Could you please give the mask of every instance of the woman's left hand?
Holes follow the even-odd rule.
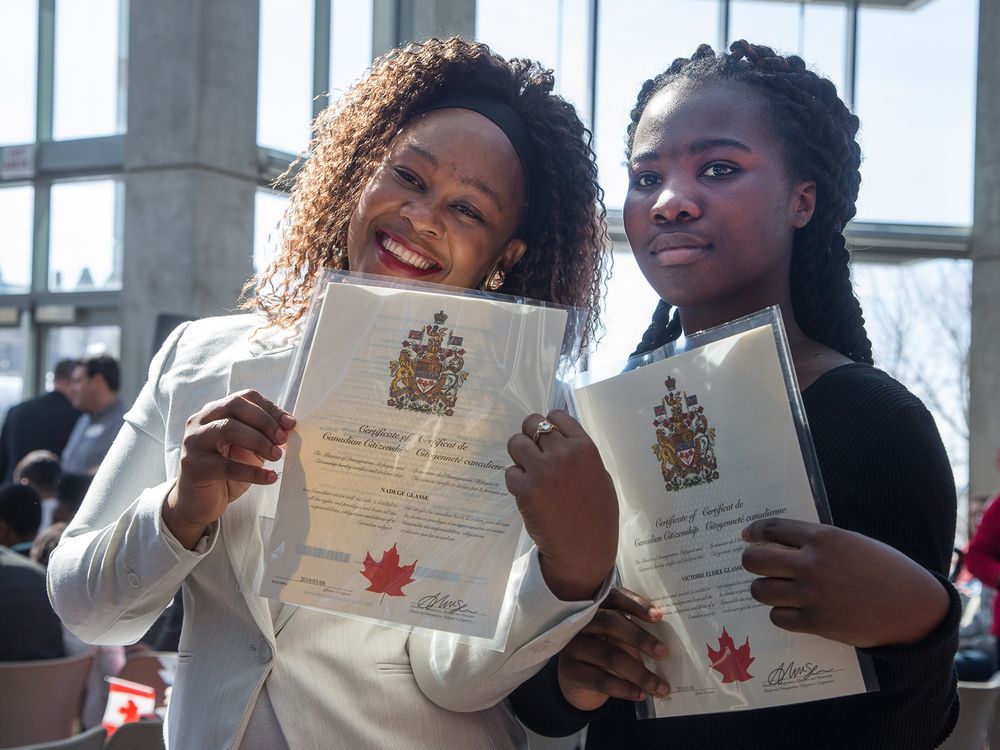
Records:
[[[522,430],[508,441],[508,451],[515,462],[506,472],[507,488],[516,500],[528,533],[538,548],[542,573],[551,591],[563,601],[577,601],[593,598],[615,563],[618,537],[618,503],[613,483],[593,442],[576,420],[563,411],[553,410],[546,419],[537,414],[530,415],[523,421]],[[548,431],[538,431],[541,421],[553,425]]]
[[[789,631],[811,633],[857,647],[871,647],[917,643],[929,635],[944,619],[949,609],[949,597],[942,584],[921,566],[894,548],[860,534],[828,525],[780,518],[752,522],[743,532],[743,539],[752,543],[743,553],[742,562],[746,571],[762,576],[751,583],[751,595],[758,601],[772,607],[771,618],[775,625]]]

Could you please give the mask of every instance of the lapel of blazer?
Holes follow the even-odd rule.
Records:
[[[273,623],[267,599],[257,593],[257,584],[263,572],[264,547],[261,532],[261,513],[273,514],[265,501],[276,497],[277,486],[252,489],[228,508],[223,521],[223,540],[242,595],[256,623],[263,633],[271,638],[295,608],[284,604],[277,621]],[[229,393],[248,388],[254,388],[272,400],[278,398],[291,363],[293,344],[286,341],[269,347],[266,338],[262,342],[252,340],[249,358],[237,360],[231,365]]]

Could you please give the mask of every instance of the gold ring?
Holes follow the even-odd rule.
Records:
[[[537,425],[532,439],[537,444],[541,435],[549,433],[553,431],[558,431],[558,427],[546,419],[542,419]]]

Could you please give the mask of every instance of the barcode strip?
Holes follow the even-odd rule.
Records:
[[[460,581],[460,574],[451,571],[447,571],[423,567],[418,567],[414,570],[417,577],[452,582],[456,583]]]
[[[296,553],[299,554],[342,562],[351,562],[351,557],[350,553],[305,545],[299,543],[296,547]]]

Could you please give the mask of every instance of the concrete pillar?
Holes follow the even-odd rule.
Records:
[[[143,384],[152,350],[158,313],[196,317],[223,314],[235,307],[242,285],[252,272],[253,213],[257,173],[256,127],[259,3],[240,0],[130,0],[128,76],[128,118],[124,152],[125,213],[122,295],[121,299],[123,394],[131,400]]]
[[[996,168],[1000,163],[1000,142],[995,135],[1000,132],[1000,3],[983,1],[979,3],[980,11],[975,158],[974,223],[971,252],[973,264],[972,307],[972,329],[970,367],[970,495],[1000,492],[1000,469],[996,466],[1000,450],[1000,174]]]

